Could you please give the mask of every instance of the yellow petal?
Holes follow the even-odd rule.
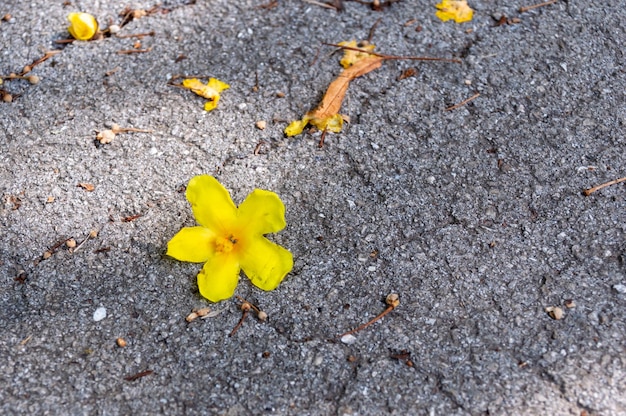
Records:
[[[238,282],[240,267],[236,259],[233,255],[222,255],[218,254],[210,258],[205,264],[197,277],[197,282],[201,295],[212,302],[217,302],[232,297]]]
[[[210,78],[207,84],[207,87],[212,89],[218,92],[218,93],[231,87],[227,84],[219,80],[214,78]]]
[[[276,193],[269,191],[256,189],[247,196],[247,197],[240,205],[238,209],[238,223],[241,227],[247,233],[259,235],[278,232],[286,226],[285,215],[285,206]]]
[[[209,111],[211,111],[216,108],[219,101],[219,95],[218,95],[212,99],[206,102],[204,106],[204,110],[208,112]]]
[[[181,85],[185,88],[189,89],[195,93],[206,98],[211,98],[204,95],[204,90],[205,92],[206,85],[199,80],[195,78],[190,78],[192,79],[185,79],[183,80]]]
[[[205,262],[214,254],[214,246],[215,234],[206,227],[186,227],[180,230],[168,243],[166,254],[178,260],[183,261],[200,263]]]
[[[460,23],[471,21],[473,16],[473,11],[468,5],[466,0],[441,0],[443,1],[435,6],[438,10],[435,15],[444,22],[451,19],[455,20],[455,22]]]
[[[264,237],[254,237],[247,243],[245,252],[241,253],[240,258],[241,267],[254,285],[262,289],[267,291],[275,289],[293,267],[293,256],[288,250],[268,240]]]
[[[361,59],[368,57],[373,55],[366,53],[350,49],[344,49],[344,55],[340,62],[340,63],[344,68],[348,68]],[[375,49],[375,45],[371,44],[367,44],[360,47],[358,46],[356,40],[350,41],[344,41],[339,43],[338,45],[351,47],[353,48],[357,48],[368,51],[372,51]]]
[[[335,114],[328,117],[322,119],[318,118],[314,118],[309,121],[309,123],[315,126],[321,131],[325,130],[337,133],[341,132],[343,123],[343,117],[339,114]]]
[[[67,18],[70,23],[68,30],[72,37],[78,40],[89,40],[98,32],[98,23],[94,16],[87,13],[77,12],[73,12],[68,15]]]
[[[229,234],[235,224],[237,212],[236,208],[228,192],[214,177],[207,175],[199,175],[190,180],[187,187],[186,196],[191,205],[197,222],[201,225],[219,234]]]
[[[296,120],[291,123],[285,128],[284,133],[289,137],[291,137],[300,134],[304,129],[308,123],[310,119],[306,117],[301,120]]]

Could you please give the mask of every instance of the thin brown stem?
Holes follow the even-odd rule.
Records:
[[[119,128],[114,132],[118,133],[137,132],[149,133],[153,133],[155,131],[151,130],[142,129],[132,128]]]
[[[323,148],[325,141],[325,137],[327,132],[327,128],[324,128],[324,130],[322,132],[320,140],[318,144],[318,148]]]
[[[621,177],[623,178],[616,179],[602,184],[585,190],[583,191],[583,195],[588,196],[597,191],[606,187],[626,181],[626,177]]]
[[[306,3],[312,4],[318,6],[325,8],[336,10],[338,8],[333,5],[326,3],[319,2],[314,0],[302,0]]]
[[[522,7],[518,10],[522,13],[538,8],[546,6],[553,4],[557,2],[557,0],[551,0],[545,2],[532,5],[523,7]]]
[[[462,61],[458,59],[450,58],[426,57],[410,56],[404,56],[388,55],[374,52],[359,48],[349,46],[330,43],[325,43],[324,41],[323,45],[331,46],[343,49],[351,50],[368,54],[382,58],[386,60],[409,60],[432,61],[437,61],[455,63],[462,63]]]
[[[479,97],[481,93],[477,93],[472,96],[452,106],[445,109],[445,111],[450,111],[458,108],[463,106],[473,100]]]
[[[117,51],[117,54],[124,55],[136,54],[141,53],[146,53],[151,51],[152,49],[152,47],[150,47],[145,49],[141,49],[123,50]]]
[[[386,299],[387,307],[382,313],[375,317],[371,320],[365,323],[354,329],[339,335],[339,338],[349,335],[353,334],[366,328],[382,318],[396,308],[400,304],[398,294],[389,294]]]
[[[376,29],[381,20],[381,18],[380,18],[376,20],[376,21],[372,26],[369,31],[369,32],[367,40],[368,44],[372,39],[374,35]]]
[[[233,329],[229,335],[229,337],[232,337],[238,330],[242,325],[249,311],[249,309],[244,309],[242,315],[242,316],[237,324]]]
[[[147,36],[154,36],[155,34],[154,30],[149,32],[145,33],[133,34],[119,35],[121,34],[116,35],[116,37],[121,38],[138,38],[140,39]]]

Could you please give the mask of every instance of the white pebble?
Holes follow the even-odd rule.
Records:
[[[626,285],[622,284],[615,284],[617,285],[613,285],[613,289],[617,291],[619,293],[626,293]]]
[[[96,309],[93,315],[93,320],[96,322],[98,322],[106,318],[107,314],[106,308],[102,307],[100,307]]]
[[[341,337],[341,341],[342,343],[350,345],[355,343],[357,339],[354,335],[350,334],[348,334]]]

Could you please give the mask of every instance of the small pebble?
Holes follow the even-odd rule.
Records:
[[[564,315],[563,310],[559,307],[548,307],[544,309],[549,315],[552,318],[556,320],[560,320],[562,319]]]
[[[100,307],[96,309],[93,315],[93,320],[96,322],[98,322],[106,318],[107,314],[106,308],[102,307]]]
[[[341,342],[345,344],[350,345],[356,343],[357,339],[354,335],[350,334],[347,334],[341,337]]]
[[[255,125],[258,129],[263,130],[265,129],[267,125],[266,121],[260,120],[255,123]]]
[[[612,288],[619,293],[623,294],[626,293],[626,285],[622,284],[615,284],[617,285],[613,285]]]

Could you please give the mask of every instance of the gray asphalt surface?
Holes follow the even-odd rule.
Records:
[[[274,8],[265,1],[201,1],[129,22],[120,34],[155,33],[140,40],[150,52],[120,56],[138,39],[113,37],[61,46],[54,41],[67,37],[65,15],[77,9],[94,14],[105,27],[127,6],[150,9],[152,2],[60,2],[8,0],[1,3],[0,12],[13,17],[0,23],[0,75],[18,72],[52,48],[63,51],[33,69],[41,82],[7,81],[2,87],[17,97],[0,108],[0,414],[33,414],[420,415],[617,415],[626,413],[626,188],[622,182],[583,197],[582,190],[626,175],[625,2],[563,1],[522,14],[517,9],[532,2],[470,1],[476,16],[467,24],[443,23],[434,16],[434,1],[402,0],[378,12],[355,2],[346,2],[342,13],[302,1],[278,1]],[[296,267],[273,293],[260,291],[242,276],[236,293],[269,313],[268,323],[249,315],[235,336],[228,336],[241,317],[238,299],[211,305],[199,296],[195,276],[202,265],[178,262],[164,255],[167,241],[181,228],[195,223],[182,189],[192,176],[204,173],[215,175],[239,203],[254,187],[276,191],[285,202],[288,227],[272,238],[292,251]],[[282,129],[317,104],[339,70],[339,53],[321,43],[365,38],[379,18],[372,41],[383,54],[458,57],[462,64],[391,61],[351,84],[341,111],[351,118],[341,134],[329,134],[320,150],[320,132],[285,138]],[[215,112],[203,112],[204,99],[167,83],[176,74],[213,76],[230,84]],[[389,293],[399,293],[401,306],[345,344],[336,337],[382,312]],[[119,134],[111,144],[96,146],[95,133],[115,124],[154,132]],[[208,306],[222,313],[209,319],[185,322],[192,309]],[[99,233],[71,254],[61,243],[72,236],[81,243],[92,229]],[[549,316],[546,307],[560,307],[565,313],[559,321]],[[443,111],[477,93],[481,96],[456,110]],[[107,317],[97,323],[92,317],[99,307],[106,308]],[[397,80],[407,68],[417,68],[416,76]],[[501,15],[520,22],[495,26]],[[254,127],[259,119],[268,122],[265,131]],[[117,347],[116,338],[125,338],[127,347]],[[78,183],[94,184],[91,193]]]

